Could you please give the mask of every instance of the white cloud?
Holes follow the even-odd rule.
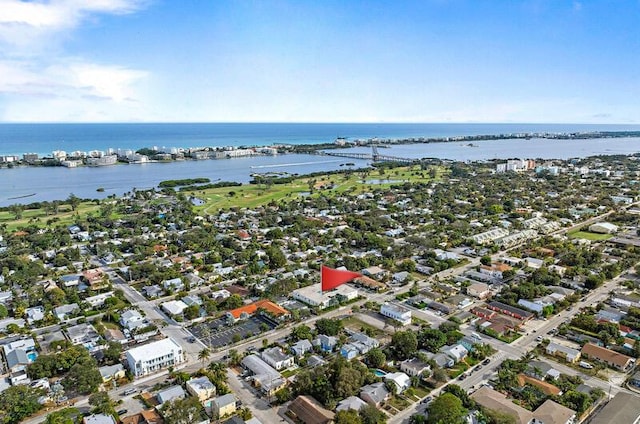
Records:
[[[148,76],[148,72],[117,64],[94,63],[84,58],[68,54],[64,50],[64,41],[86,20],[102,14],[116,15],[133,13],[147,4],[149,0],[38,0],[32,1],[10,0],[0,0],[0,111],[0,120],[30,121],[73,120],[96,120],[123,119],[122,112],[134,109],[139,115],[141,106],[134,104],[140,100],[140,88]]]

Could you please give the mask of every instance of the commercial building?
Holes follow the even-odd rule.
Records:
[[[167,367],[176,365],[184,361],[184,356],[182,347],[171,338],[167,338],[162,340],[150,343],[146,345],[127,350],[125,354],[128,367],[135,377],[140,377]]]
[[[386,302],[381,305],[380,309],[380,313],[384,316],[391,318],[399,322],[403,325],[409,325],[412,321],[412,317],[411,310],[402,306]]]
[[[340,299],[349,300],[354,300],[358,295],[358,290],[345,284],[341,285],[330,291],[323,292],[319,283],[294,290],[292,293],[292,297],[308,305],[322,309],[340,303]]]

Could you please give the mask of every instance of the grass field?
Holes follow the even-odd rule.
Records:
[[[421,170],[419,166],[389,169],[370,169],[366,171],[355,171],[349,175],[345,173],[298,178],[287,184],[271,185],[244,184],[240,186],[188,191],[183,193],[202,199],[205,203],[201,206],[193,207],[197,214],[207,215],[234,208],[253,208],[274,202],[292,200],[302,196],[332,196],[344,193],[362,193],[378,188],[386,188],[406,182],[426,182],[441,178],[445,170],[439,166],[435,168],[435,176],[431,176],[429,170]],[[16,220],[14,214],[8,210],[0,212],[0,225],[5,224],[8,231],[14,231],[21,227],[32,225],[43,227],[54,225],[70,225],[76,221],[76,214],[80,217],[84,217],[99,210],[99,206],[93,202],[83,202],[78,206],[77,211],[72,211],[70,206],[66,204],[60,206],[57,215],[48,215],[44,208],[38,209],[24,209],[21,218]]]
[[[606,240],[614,236],[611,234],[601,234],[582,231],[574,231],[576,232],[571,232],[567,234],[569,238],[579,238],[594,241],[599,241]]]
[[[49,226],[49,223],[57,225],[68,225],[73,224],[76,220],[75,215],[81,216],[85,216],[91,213],[98,211],[99,206],[92,202],[82,202],[78,207],[76,211],[72,211],[70,205],[61,205],[57,214],[53,215],[47,215],[47,213],[43,208],[37,209],[25,209],[22,213],[22,217],[16,221],[14,214],[8,211],[0,211],[0,224],[7,224],[7,231],[14,231],[19,228],[30,225],[35,225],[39,227]]]
[[[357,193],[369,191],[375,188],[385,188],[407,182],[425,182],[440,178],[444,172],[443,168],[436,168],[436,174],[434,179],[429,175],[429,171],[422,171],[418,166],[382,170],[375,169],[367,172],[366,176],[361,172],[354,172],[350,175],[344,174],[337,174],[312,177],[301,177],[287,184],[268,186],[264,184],[247,184],[240,186],[188,191],[184,194],[194,196],[204,200],[205,204],[194,209],[201,214],[213,214],[219,211],[234,208],[252,208],[267,204],[273,201],[292,200],[302,196],[317,196],[321,194],[329,196],[345,193]],[[375,183],[370,182],[375,179]]]

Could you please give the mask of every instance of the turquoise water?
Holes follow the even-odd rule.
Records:
[[[387,373],[379,369],[375,369],[374,371],[373,369],[374,374],[379,377],[384,377]]]
[[[356,138],[375,138],[448,137],[467,135],[549,132],[617,131],[626,130],[640,130],[640,125],[534,124],[404,124],[296,123],[147,123],[143,124],[0,124],[0,155],[19,155],[29,152],[48,154],[55,150],[74,151],[104,150],[108,148],[137,149],[144,147],[176,147],[264,145],[279,144],[312,144],[332,142],[338,137]]]

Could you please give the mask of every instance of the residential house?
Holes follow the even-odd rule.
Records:
[[[99,307],[103,305],[104,305],[106,299],[113,297],[113,293],[114,292],[110,291],[108,292],[89,297],[88,297],[83,301],[94,307]]]
[[[63,321],[67,320],[69,317],[79,310],[79,307],[77,303],[70,304],[62,305],[61,306],[54,308],[54,314],[58,320]]]
[[[286,354],[278,347],[272,347],[264,350],[261,354],[262,359],[268,364],[277,370],[279,370],[291,367],[294,363],[294,357]]]
[[[183,399],[186,397],[186,393],[183,388],[179,385],[173,385],[159,392],[156,397],[160,405],[164,404],[166,402],[175,400],[179,399]]]
[[[25,309],[25,315],[27,322],[31,325],[36,322],[44,319],[44,315],[45,311],[43,306],[36,306],[34,307],[30,307]]]
[[[478,282],[470,285],[466,288],[467,295],[481,299],[485,299],[491,295],[491,293],[489,289],[489,285],[485,283]]]
[[[535,424],[574,424],[576,417],[576,411],[571,410],[571,409],[559,404],[552,400],[548,399],[534,411]]]
[[[545,349],[547,354],[563,358],[565,361],[573,363],[577,362],[580,358],[581,354],[579,350],[571,348],[552,342],[550,342]]]
[[[127,337],[123,334],[123,332],[117,329],[114,329],[106,328],[104,333],[104,337],[107,342],[116,342],[122,344],[126,344],[128,341]]]
[[[122,424],[163,424],[164,422],[162,418],[159,414],[154,408],[150,410],[144,410],[137,414],[131,416],[121,417]]]
[[[142,287],[142,290],[145,296],[146,297],[150,299],[160,297],[164,292],[159,286],[155,285],[150,285],[152,286],[146,286]]]
[[[28,338],[20,339],[12,341],[3,345],[2,346],[3,359],[6,365],[8,373],[14,373],[26,370],[27,365],[36,360],[37,352],[34,340],[30,337]]]
[[[180,300],[170,300],[172,301],[165,302],[161,304],[162,309],[170,315],[173,316],[180,316],[188,306]]]
[[[431,373],[431,369],[430,365],[424,362],[417,358],[411,358],[413,359],[408,359],[400,363],[400,369],[405,373],[410,376],[421,376],[428,377]]]
[[[345,359],[350,360],[355,358],[358,356],[359,352],[358,348],[354,345],[350,343],[345,343],[345,344],[341,346],[340,353]]]
[[[68,275],[65,275],[60,277],[60,281],[64,287],[68,288],[71,287],[76,287],[79,285],[81,277],[83,277],[79,274],[72,274]]]
[[[307,353],[312,351],[313,350],[313,346],[309,340],[305,339],[301,340],[300,340],[291,346],[291,350],[293,354],[297,357],[301,357],[305,355]]]
[[[531,319],[534,315],[533,313],[528,311],[499,302],[495,301],[487,303],[487,308],[491,309],[506,315],[525,321]]]
[[[517,379],[518,384],[521,388],[528,384],[535,387],[545,394],[551,396],[558,396],[562,394],[562,391],[556,386],[552,384],[545,381],[540,380],[531,376],[523,374],[518,374]]]
[[[211,407],[212,399],[216,393],[216,388],[210,380],[205,376],[196,378],[192,378],[186,382],[186,387],[188,392],[192,395],[199,399],[199,400],[203,406],[207,411],[211,411]]]
[[[242,367],[249,371],[252,375],[251,379],[254,385],[260,389],[264,393],[270,396],[282,388],[286,385],[286,381],[279,372],[272,367],[255,354],[251,354],[243,358],[241,362]]]
[[[382,315],[395,320],[399,322],[404,326],[411,324],[412,318],[411,310],[403,306],[385,302],[380,306],[380,312]]]
[[[478,272],[489,275],[493,278],[503,280],[503,272],[510,271],[514,268],[504,263],[494,263],[490,265],[481,265]]]
[[[125,354],[128,367],[135,377],[139,377],[162,369],[182,363],[184,360],[183,348],[171,338],[167,338],[127,350]]]
[[[465,347],[459,344],[452,345],[444,346],[439,350],[454,360],[456,364],[465,358],[469,352]]]
[[[108,286],[108,279],[104,273],[100,268],[96,268],[98,269],[93,269],[87,270],[82,273],[82,277],[87,283],[92,290],[98,290],[104,288]]]
[[[530,301],[526,299],[519,299],[517,303],[521,306],[530,310],[534,312],[538,315],[542,315],[544,307],[549,305],[551,304],[539,301]]]
[[[335,336],[328,336],[321,334],[314,340],[314,344],[318,345],[323,352],[333,352],[333,350],[337,344],[338,340]]]
[[[312,396],[301,395],[292,401],[288,408],[288,412],[295,417],[296,421],[305,424],[332,424],[335,417],[333,412],[326,409],[316,400]]]
[[[390,393],[383,382],[378,382],[362,387],[360,393],[360,398],[369,404],[373,406],[378,407],[390,397]]]
[[[590,419],[589,424],[634,424],[640,422],[640,402],[638,402],[638,396],[633,394],[627,393],[621,391],[616,394],[605,406]]]
[[[429,352],[425,352],[426,356],[430,359],[434,361],[438,367],[445,368],[450,368],[455,365],[455,361],[449,356],[443,353],[436,353],[436,354]]]
[[[100,335],[96,330],[91,324],[84,323],[82,324],[78,324],[74,326],[69,327],[65,330],[68,338],[72,344],[77,345],[82,345],[90,349],[94,348],[100,339]]]
[[[93,414],[88,416],[83,417],[82,424],[117,424],[113,416],[106,414]]]
[[[233,414],[236,410],[236,400],[235,395],[230,393],[214,398],[211,402],[211,407],[212,415],[219,418]]]
[[[411,386],[411,381],[410,377],[406,374],[402,372],[397,372],[393,373],[389,373],[384,376],[384,380],[394,383],[396,390],[396,394],[399,394],[403,392]]]
[[[131,331],[135,329],[146,325],[145,321],[143,317],[137,310],[132,309],[126,311],[121,314],[119,323],[125,328]]]
[[[336,411],[347,410],[353,410],[358,411],[367,405],[363,400],[355,396],[351,396],[339,402],[336,408]]]
[[[379,341],[374,338],[368,336],[363,333],[355,332],[351,334],[349,339],[351,344],[357,348],[362,355],[366,353],[373,348],[379,347]]]
[[[530,424],[533,419],[533,413],[507,399],[505,395],[487,387],[481,387],[470,396],[478,405],[493,411],[499,412],[514,418],[515,424]]]
[[[377,280],[383,279],[388,273],[388,272],[380,267],[376,266],[371,266],[369,267],[361,270],[361,273],[366,276]]]
[[[635,360],[628,356],[600,346],[590,343],[586,343],[583,347],[581,351],[582,356],[584,357],[602,362],[613,368],[623,371],[627,371],[634,364]]]
[[[166,290],[170,290],[174,292],[180,291],[184,290],[185,287],[184,283],[181,278],[177,277],[179,278],[168,279],[170,280],[164,280],[162,283],[162,287]]]
[[[115,364],[115,365],[99,367],[99,371],[102,377],[104,383],[108,382],[112,380],[117,380],[121,379],[125,377],[125,372],[124,368],[122,364]]]

